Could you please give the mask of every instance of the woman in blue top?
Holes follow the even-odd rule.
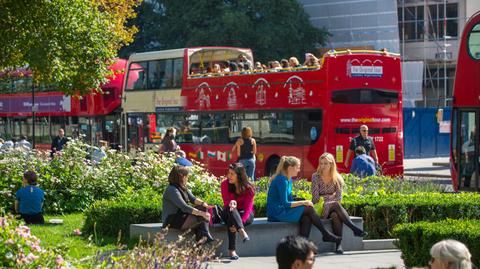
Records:
[[[267,202],[267,211],[268,221],[277,222],[287,222],[300,223],[300,235],[304,237],[308,238],[310,233],[311,225],[316,226],[323,235],[323,240],[329,242],[340,242],[341,238],[336,236],[324,228],[321,218],[314,210],[312,202],[307,200],[297,201],[293,201],[292,190],[292,182],[291,178],[297,176],[300,169],[300,161],[298,158],[290,156],[283,156],[280,161],[275,174],[268,191]]]

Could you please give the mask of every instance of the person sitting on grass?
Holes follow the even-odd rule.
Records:
[[[44,192],[41,188],[37,187],[37,175],[32,171],[26,171],[23,176],[22,187],[16,193],[15,207],[15,211],[20,214],[22,219],[28,224],[44,224],[44,219],[42,213],[42,208],[44,200]]]

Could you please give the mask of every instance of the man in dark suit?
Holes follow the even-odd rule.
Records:
[[[62,150],[64,145],[68,142],[68,140],[65,136],[65,133],[63,129],[59,129],[58,132],[58,136],[55,137],[52,142],[51,149],[51,157],[53,157],[56,152]]]

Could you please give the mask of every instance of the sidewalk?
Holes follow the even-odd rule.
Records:
[[[337,255],[333,253],[325,253],[317,255],[315,263],[313,268],[322,269],[341,269],[346,268],[357,269],[389,268],[393,267],[398,269],[405,268],[400,257],[401,252],[396,250],[379,250],[377,251],[357,251],[345,252],[344,255]],[[275,257],[242,257],[236,261],[231,261],[228,259],[222,259],[217,262],[213,262],[209,263],[209,267],[216,269],[241,269],[245,268],[252,269],[257,269],[278,268]]]
[[[436,158],[428,158],[408,159],[404,159],[404,174],[407,176],[425,176],[441,178],[450,178],[450,162],[449,157],[438,157]]]

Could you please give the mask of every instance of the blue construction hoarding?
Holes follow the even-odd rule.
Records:
[[[449,132],[445,132],[445,128],[441,130],[439,122],[437,120],[437,114],[438,108],[403,108],[404,130],[404,142],[405,158],[421,158],[434,157],[449,156],[450,134]],[[451,116],[451,108],[449,107],[443,109],[443,123],[447,123],[450,122]]]

